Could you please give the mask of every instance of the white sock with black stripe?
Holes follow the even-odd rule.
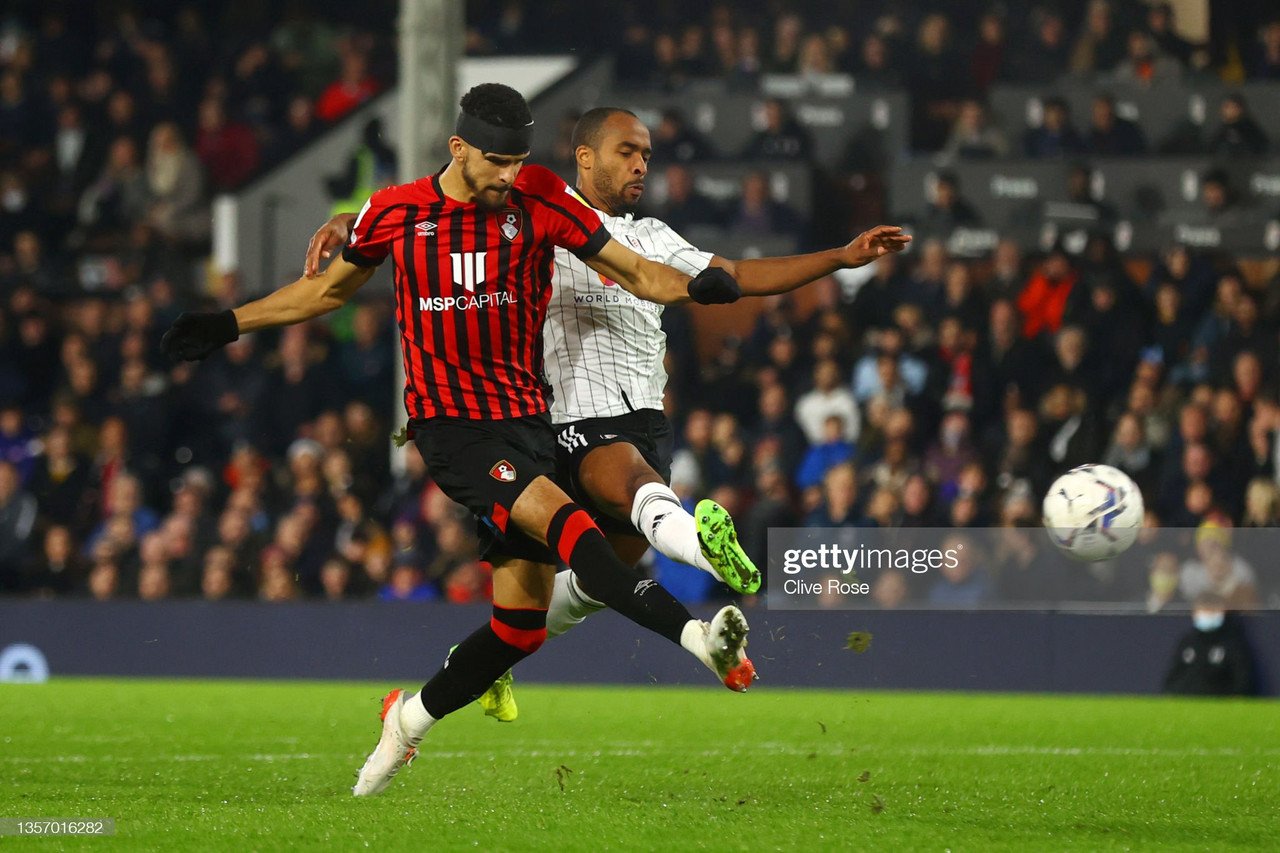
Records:
[[[702,552],[694,517],[684,509],[677,495],[664,483],[647,483],[639,488],[634,499],[631,516],[632,522],[656,550],[670,558],[696,567],[714,575],[715,571]]]
[[[572,570],[564,570],[557,573],[554,579],[553,592],[547,614],[547,634],[549,638],[561,635],[593,613],[605,608],[603,604],[588,596],[582,591]]]

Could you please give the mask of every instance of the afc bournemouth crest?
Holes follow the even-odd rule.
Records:
[[[489,473],[491,477],[501,482],[508,483],[515,481],[517,474],[516,470],[512,464],[505,460],[501,460],[492,467]]]
[[[502,221],[500,227],[500,231],[503,237],[509,242],[514,241],[521,229],[522,218],[520,210],[506,210],[501,215]]]

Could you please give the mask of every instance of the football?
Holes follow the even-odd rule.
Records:
[[[1129,476],[1114,467],[1097,464],[1078,466],[1062,475],[1051,485],[1043,501],[1043,523],[1052,542],[1066,554],[1081,561],[1096,561],[1114,558],[1132,545],[1143,522],[1144,508],[1141,492]]]

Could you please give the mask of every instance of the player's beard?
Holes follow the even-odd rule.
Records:
[[[481,185],[470,171],[465,159],[462,163],[462,178],[475,199],[477,206],[488,209],[499,209],[505,206],[510,191],[505,192],[492,186]]]
[[[629,183],[619,186],[610,175],[602,170],[597,170],[594,175],[594,187],[597,197],[608,203],[610,215],[619,216],[635,212],[638,207],[640,196],[634,201],[629,200],[626,194],[626,189],[634,184]],[[643,181],[637,182],[643,188]]]

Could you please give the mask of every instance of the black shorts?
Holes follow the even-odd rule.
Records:
[[[573,499],[590,512],[603,531],[642,535],[630,522],[617,519],[607,514],[592,502],[580,484],[578,474],[581,463],[591,449],[621,442],[632,444],[646,461],[669,485],[674,444],[673,432],[669,421],[663,413],[652,409],[641,409],[620,416],[585,419],[555,426],[556,442],[557,481]]]
[[[482,557],[494,561],[503,555],[554,564],[559,561],[550,550],[518,529],[510,520],[511,506],[537,476],[555,476],[554,428],[546,414],[511,419],[486,420],[440,417],[410,421],[415,441],[431,476],[449,498],[464,506],[475,515]]]

